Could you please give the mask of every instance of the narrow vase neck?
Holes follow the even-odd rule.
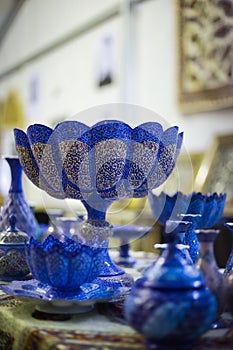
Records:
[[[206,253],[207,249],[209,253],[214,254],[214,251],[213,242],[203,242],[199,241],[199,251],[200,257],[204,255]]]
[[[8,163],[10,167],[11,175],[11,183],[9,191],[10,193],[14,192],[21,193],[22,191],[22,168],[18,158],[5,158]]]

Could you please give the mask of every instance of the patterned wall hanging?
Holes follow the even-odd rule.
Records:
[[[220,109],[233,106],[233,0],[177,0],[177,17],[178,39],[178,99],[180,110],[184,113],[194,113],[204,111]]]

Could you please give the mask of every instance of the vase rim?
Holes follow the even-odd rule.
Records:
[[[214,233],[218,233],[221,231],[218,229],[214,229],[214,228],[212,229],[197,229],[196,228],[195,233],[198,234],[202,233],[207,235],[208,234]]]

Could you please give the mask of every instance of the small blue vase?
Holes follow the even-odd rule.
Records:
[[[173,222],[166,226],[166,231],[168,243],[167,247],[152,268],[148,268],[140,279],[135,284],[125,301],[125,315],[128,322],[131,326],[145,337],[145,341],[149,346],[161,349],[183,349],[192,348],[199,337],[210,328],[216,316],[216,300],[205,284],[202,274],[194,265],[188,265],[186,261],[182,256],[177,245],[175,231],[179,230],[179,226],[175,228]]]
[[[207,286],[216,298],[217,304],[218,310],[217,308],[217,313],[218,319],[213,326],[213,327],[217,328],[221,328],[220,316],[224,310],[225,302],[224,297],[224,293],[223,276],[218,267],[215,259],[214,250],[214,242],[216,238],[220,231],[215,229],[199,229],[201,230],[196,230],[196,234],[200,245],[199,257],[196,266],[202,273],[205,279]]]
[[[13,214],[17,219],[17,226],[20,231],[26,232],[30,238],[32,236],[37,239],[40,234],[38,223],[37,223],[32,210],[25,199],[22,187],[22,168],[20,163],[18,157],[11,156],[13,157],[5,157],[5,159],[8,163],[10,168],[11,176],[11,183],[8,195],[2,205],[0,213],[0,231],[3,231],[7,229],[9,225],[9,217]]]

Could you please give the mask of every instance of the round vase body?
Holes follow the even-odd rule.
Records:
[[[20,231],[27,232],[28,236],[32,236],[35,238],[40,234],[38,224],[33,214],[32,210],[25,199],[22,187],[22,168],[19,161],[18,157],[7,157],[5,158],[8,163],[10,167],[11,175],[11,185],[9,190],[8,195],[2,205],[0,215],[0,230],[3,231],[7,229],[9,225],[9,218],[11,215],[15,215],[17,219],[17,227]]]
[[[192,347],[192,345],[199,336],[209,329],[215,317],[216,306],[214,297],[210,293],[208,289],[204,286],[199,289],[176,290],[159,288],[146,287],[146,284],[137,281],[135,286],[125,301],[125,312],[126,318],[131,326],[144,336],[149,342],[155,344],[161,348],[171,348],[179,345],[179,349]]]

